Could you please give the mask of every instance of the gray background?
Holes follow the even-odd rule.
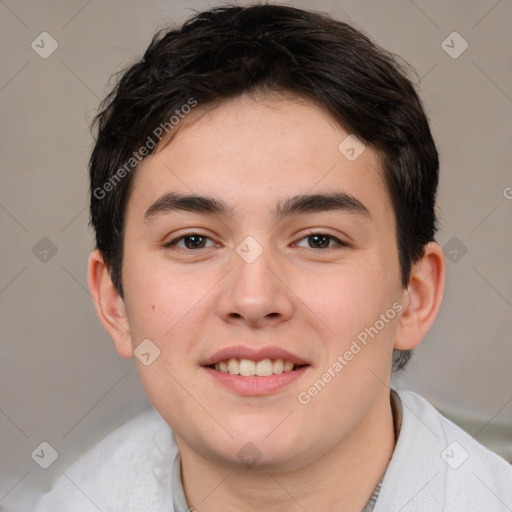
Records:
[[[88,227],[86,166],[92,140],[87,127],[107,89],[110,75],[128,65],[146,48],[155,30],[169,23],[178,25],[192,14],[190,9],[208,9],[207,1],[32,1],[0,0],[1,59],[0,84],[2,186],[0,200],[1,246],[0,299],[2,331],[0,382],[0,506],[7,510],[29,510],[34,499],[82,452],[148,404],[132,362],[119,358],[97,319],[86,285],[86,260],[93,241]],[[361,28],[383,46],[399,54],[417,69],[419,86],[440,152],[442,174],[439,198],[441,229],[438,239],[454,261],[447,260],[447,282],[443,306],[437,321],[397,385],[417,390],[479,440],[512,461],[512,343],[512,281],[511,262],[512,178],[510,143],[512,132],[512,49],[509,24],[512,19],[511,0],[453,1],[295,1],[291,5],[326,11]],[[58,450],[58,458],[46,471],[37,465],[30,454],[44,440]],[[49,58],[43,60],[30,45],[45,30],[60,44]],[[452,59],[441,44],[455,30],[470,44],[464,54]],[[447,39],[453,51],[459,50],[461,41]],[[38,242],[46,236],[58,250],[53,256],[47,241]]]

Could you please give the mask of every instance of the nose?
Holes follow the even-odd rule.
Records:
[[[295,306],[291,299],[293,294],[288,285],[279,259],[271,255],[269,250],[265,250],[253,261],[245,259],[234,251],[232,258],[232,269],[221,283],[222,289],[217,305],[219,314],[226,322],[238,325],[246,325],[254,328],[272,326],[288,320],[292,317]]]

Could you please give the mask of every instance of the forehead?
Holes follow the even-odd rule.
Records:
[[[157,200],[161,194],[175,191],[220,197],[237,211],[253,212],[269,207],[267,203],[285,200],[292,196],[316,193],[343,192],[369,203],[380,214],[389,213],[390,204],[382,174],[379,155],[373,147],[366,147],[322,109],[302,99],[271,96],[260,99],[245,95],[221,103],[212,108],[199,106],[181,121],[171,139],[163,144],[156,153],[143,161],[134,179],[133,196],[147,205]]]

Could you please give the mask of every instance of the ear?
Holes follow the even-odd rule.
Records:
[[[435,242],[431,242],[424,247],[424,253],[420,260],[413,265],[408,286],[404,291],[402,303],[404,307],[399,323],[395,340],[394,348],[401,350],[409,350],[419,345],[435,320],[441,305],[444,288],[445,272],[445,261],[441,247]]]
[[[93,250],[90,255],[88,262],[88,285],[93,298],[99,319],[113,341],[117,351],[122,357],[129,358],[133,357],[133,352],[129,326],[124,302],[112,281],[108,270],[101,254],[98,250]]]

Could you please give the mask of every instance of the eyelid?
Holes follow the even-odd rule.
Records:
[[[163,243],[163,248],[168,248],[174,246],[183,239],[189,237],[194,236],[198,236],[209,240],[214,243],[218,245],[218,243],[214,241],[211,237],[206,234],[199,231],[192,230],[194,231],[189,231],[184,233],[177,236],[173,236],[171,240]],[[177,248],[183,249],[187,251],[191,251],[193,250],[180,247]],[[208,248],[210,247],[205,247]]]
[[[336,242],[336,244],[327,248],[321,249],[323,248],[310,248],[308,249],[319,251],[325,251],[329,249],[334,249],[336,246],[347,247],[351,246],[346,242],[339,238],[339,237],[329,233],[328,231],[319,229],[313,229],[301,235],[297,242],[294,242],[294,245],[303,240],[309,237],[317,235],[322,235]]]
[[[313,229],[302,234],[300,238],[295,242],[292,245],[298,246],[296,244],[311,236],[320,235],[325,236],[336,243],[336,245],[325,248],[315,248],[309,247],[309,249],[314,250],[324,251],[335,248],[336,246],[349,247],[348,243],[340,239],[339,237],[329,233],[328,231],[319,229]],[[208,235],[197,230],[189,231],[174,237],[170,241],[163,244],[163,248],[168,248],[173,246],[177,246],[178,243],[185,238],[193,236],[198,236],[208,240],[219,246],[219,244]],[[196,249],[190,249],[179,247],[179,248],[189,252],[210,248],[211,247],[207,247]]]

